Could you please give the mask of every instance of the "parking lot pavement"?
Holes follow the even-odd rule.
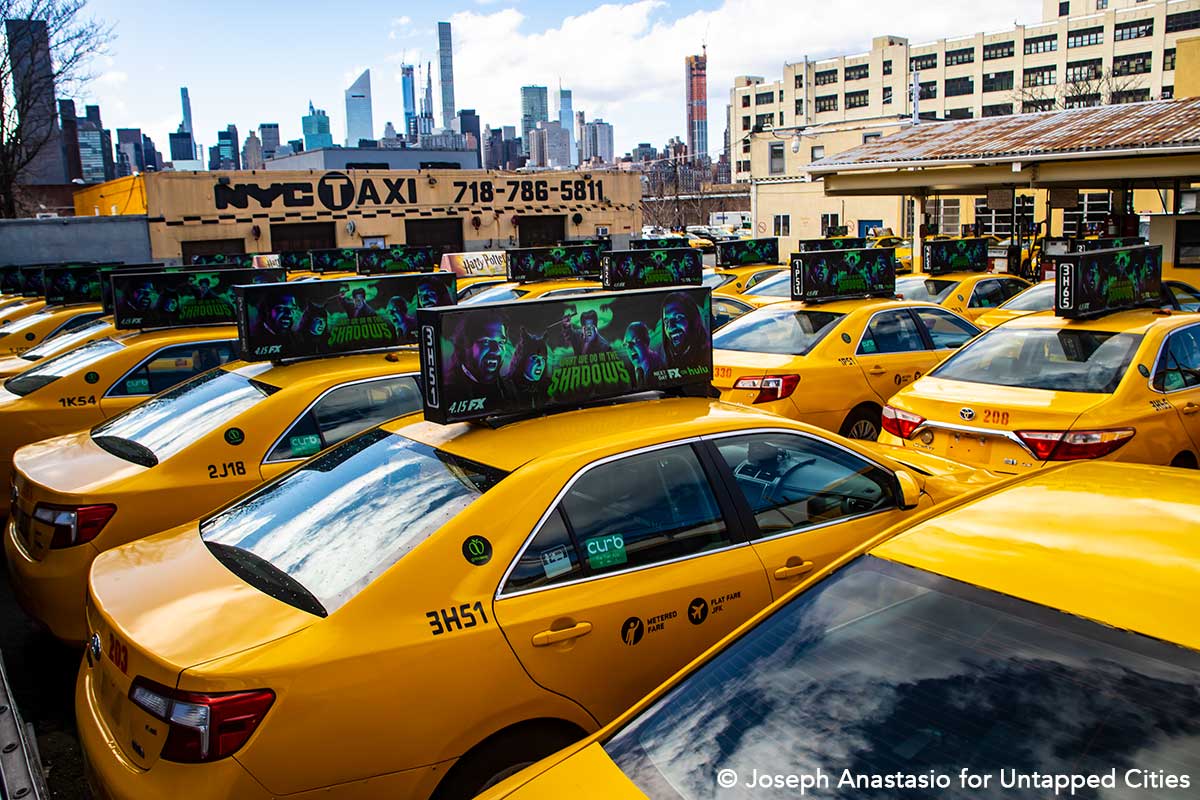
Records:
[[[81,754],[75,728],[73,701],[74,684],[82,651],[64,646],[43,630],[38,629],[21,610],[11,592],[6,568],[0,582],[0,649],[18,709],[25,722],[33,724],[42,761],[46,768],[46,778],[50,797],[76,800],[87,796]]]

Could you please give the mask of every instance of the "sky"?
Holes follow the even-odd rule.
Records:
[[[452,22],[456,107],[476,109],[483,124],[520,126],[520,86],[532,84],[573,89],[574,110],[612,123],[618,154],[644,141],[660,148],[672,135],[685,139],[684,57],[708,46],[709,155],[720,154],[729,92],[735,75],[761,75],[769,81],[780,79],[784,63],[869,51],[872,37],[891,34],[917,42],[1040,22],[1039,0],[1000,0],[988,3],[933,3],[910,0],[705,0],[693,3],[640,0],[599,4],[585,0],[455,0],[445,3],[400,4],[366,0],[336,6],[311,0],[245,2],[226,0],[153,7],[130,0],[88,0],[87,13],[112,25],[116,36],[107,53],[92,64],[93,80],[75,97],[81,116],[84,103],[99,103],[106,128],[140,127],[169,159],[167,134],[177,129],[182,117],[179,88],[189,87],[196,140],[207,148],[230,122],[237,126],[241,140],[262,122],[278,122],[282,140],[301,137],[301,120],[311,101],[330,115],[335,144],[345,140],[344,91],[363,69],[371,69],[375,134],[381,136],[386,121],[404,127],[399,64],[433,62],[435,119],[440,126],[440,94],[436,75],[437,21]]]

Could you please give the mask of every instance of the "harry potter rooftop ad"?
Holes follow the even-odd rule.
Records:
[[[235,319],[236,297],[232,287],[241,284],[280,282],[286,276],[282,269],[252,269],[188,270],[173,272],[127,274],[115,271],[110,274],[113,294],[115,327],[119,329],[161,328],[233,323]]]

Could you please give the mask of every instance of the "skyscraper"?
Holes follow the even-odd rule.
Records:
[[[574,130],[574,115],[572,105],[572,90],[562,89],[560,85],[557,97],[557,112],[556,117],[562,128],[566,133],[568,138],[569,165],[578,165],[579,161]]]
[[[209,149],[209,170],[239,170],[241,166],[238,131],[235,125],[231,124],[224,130],[217,133],[217,145]]]
[[[347,129],[346,147],[357,147],[360,139],[374,140],[373,128],[370,69],[364,71],[345,93]]]
[[[438,43],[439,77],[441,96],[442,124],[444,129],[448,130],[452,129],[455,113],[452,43],[451,26],[449,22],[438,22]]]
[[[304,149],[313,150],[333,146],[330,130],[330,124],[329,119],[324,110],[315,109],[310,100],[308,115],[302,117],[302,127],[304,142]]]
[[[708,129],[707,106],[706,48],[702,46],[702,54],[685,56],[686,117],[687,143],[690,157],[702,160],[708,155],[707,133]]]
[[[279,125],[276,123],[261,123],[259,127],[259,137],[261,141],[262,155],[264,162],[273,158],[280,145]]]
[[[244,144],[242,148],[241,159],[242,168],[249,170],[263,169],[264,165],[264,149],[261,141],[252,129],[247,136]]]
[[[142,148],[144,168],[145,171],[161,171],[160,156],[155,145],[152,140],[148,135],[142,134]]]
[[[66,172],[66,177],[68,181],[82,180],[82,168],[78,134],[79,129],[74,100],[58,100],[63,155]]]
[[[569,132],[563,128],[558,120],[539,122],[536,128],[530,132],[530,165],[538,167],[569,167],[571,163],[569,147]]]
[[[78,138],[82,176],[84,183],[98,183],[115,178],[115,171],[111,135],[102,125],[99,106],[86,106],[86,117],[77,120]]]
[[[485,125],[482,134],[482,162],[484,169],[491,170],[500,169],[504,159],[504,148],[503,131],[499,128],[495,128]]]
[[[125,177],[145,170],[145,163],[143,153],[143,141],[140,129],[117,129],[117,177]]]
[[[475,146],[474,148],[480,155],[481,163],[483,163],[483,157],[481,143],[482,140],[480,128],[480,120],[474,109],[463,109],[458,112],[457,117],[457,121],[458,131],[465,136],[469,135],[474,137]]]
[[[193,133],[192,120],[192,113],[189,94],[187,87],[181,87],[181,99],[183,119],[180,128],[180,132],[191,134]]]
[[[19,119],[21,139],[37,151],[31,161],[22,171],[18,179],[21,184],[62,184],[67,182],[55,96],[55,85],[47,25],[44,20],[7,19],[5,24],[12,83]]]
[[[582,155],[584,162],[593,162],[603,164],[612,163],[614,154],[612,125],[598,118],[584,124],[584,131],[582,139]]]
[[[415,122],[417,111],[415,95],[415,86],[413,66],[409,64],[400,64],[404,115],[403,122],[403,135],[410,139],[415,139],[416,135]]]
[[[426,83],[421,102],[420,112],[417,117],[415,127],[417,136],[426,136],[432,134],[434,126],[432,86],[431,65],[427,62],[425,73]]]
[[[195,156],[194,142],[190,133],[179,131],[169,134],[169,148],[170,156],[172,161],[182,161],[193,160]]]
[[[525,154],[529,155],[529,132],[535,129],[538,122],[548,122],[547,87],[533,85],[521,87],[521,125],[523,146]]]

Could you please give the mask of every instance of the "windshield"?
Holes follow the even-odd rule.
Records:
[[[330,614],[505,476],[498,470],[464,461],[393,433],[374,429],[332,448],[201,524],[201,535],[207,543],[246,551],[302,587]]]
[[[896,294],[904,299],[909,300],[939,303],[945,298],[958,283],[959,281],[918,277],[909,277],[896,279]]]
[[[1006,326],[998,326],[979,337],[933,371],[931,375],[950,380],[1049,390],[1090,393],[1112,393],[1124,375],[1142,339],[1141,335],[1091,330],[1011,329]]]
[[[756,776],[825,774],[829,783],[809,793],[823,798],[899,798],[1054,797],[1052,791],[1015,791],[1000,784],[1013,775],[1106,775],[1115,769],[1116,787],[1074,796],[1112,800],[1195,796],[1189,792],[1152,792],[1137,783],[1150,775],[1200,776],[1200,654],[919,570],[865,556],[783,606],[719,653],[617,732],[603,747],[619,768],[650,798],[756,798],[786,794],[746,785]],[[860,781],[889,778],[897,773],[915,777],[943,775],[950,783],[885,791]],[[966,789],[959,781],[964,771],[991,779]]]
[[[77,328],[54,335],[22,354],[21,358],[31,361],[35,361],[67,351],[95,336],[106,330],[113,331],[112,323],[103,319],[95,319]]]
[[[112,354],[124,349],[124,345],[110,338],[105,338],[86,344],[57,356],[43,360],[21,373],[7,380],[4,384],[4,388],[13,394],[26,395],[53,382],[59,378],[90,366]]]
[[[527,290],[516,288],[508,284],[502,284],[497,286],[493,286],[477,293],[459,302],[460,305],[493,302],[500,302],[516,300],[528,293]]]
[[[734,280],[736,275],[725,273],[721,273],[705,271],[702,280],[702,285],[711,289],[716,289]]]
[[[999,308],[1014,311],[1027,311],[1032,312],[1049,310],[1054,307],[1054,282],[1049,282],[1036,285],[1021,292],[1003,304]]]
[[[153,463],[160,463],[212,431],[220,428],[255,405],[270,393],[271,389],[234,372],[216,369],[201,374],[124,412],[92,429],[91,434],[94,441],[109,452],[147,466],[153,466],[137,456],[129,457],[128,441],[139,446],[131,450],[153,454]]]
[[[713,349],[796,355],[805,355],[832,330],[845,315],[833,312],[804,309],[765,307],[748,313],[732,321],[713,334]]]
[[[746,292],[748,294],[762,296],[791,298],[792,281],[790,271],[784,271],[762,281]]]

